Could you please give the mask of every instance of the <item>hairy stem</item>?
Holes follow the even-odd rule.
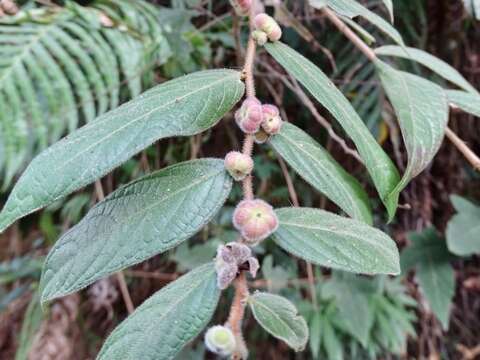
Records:
[[[341,32],[370,60],[375,61],[377,57],[374,51],[356,34],[331,10],[325,7],[321,10],[326,16],[338,29]],[[446,136],[472,166],[475,170],[480,171],[480,159],[452,130],[448,127],[446,127]]]
[[[235,293],[228,320],[228,324],[235,336],[237,344],[236,349],[232,356],[232,359],[239,360],[246,358],[248,352],[244,341],[241,329],[245,311],[246,303],[249,293],[247,280],[244,272],[241,272],[235,282]],[[245,80],[246,92],[246,97],[255,97],[256,93],[254,79],[254,66],[256,51],[256,43],[252,36],[253,28],[254,30],[255,1],[252,1],[249,16],[249,36],[245,58],[243,72]],[[250,200],[254,198],[253,183],[251,174],[242,181],[242,186],[245,200]],[[244,139],[242,152],[246,155],[251,156],[253,152],[254,142],[254,135],[246,134]],[[240,237],[239,241],[243,241]]]
[[[235,281],[235,295],[231,306],[230,313],[227,323],[235,337],[237,346],[236,345],[236,350],[232,356],[232,359],[239,360],[246,358],[248,352],[243,338],[242,329],[242,324],[244,316],[247,299],[249,295],[248,286],[245,273],[243,271]]]

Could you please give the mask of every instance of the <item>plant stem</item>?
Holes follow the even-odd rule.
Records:
[[[249,295],[248,285],[245,273],[242,271],[235,281],[235,293],[233,302],[230,309],[229,317],[227,322],[232,331],[235,336],[237,344],[236,349],[231,358],[237,360],[245,359],[248,352],[243,337],[241,328],[244,316],[247,299]],[[247,98],[256,96],[254,78],[254,66],[256,51],[256,43],[252,36],[253,28],[254,30],[255,1],[252,1],[249,16],[249,38],[247,46],[243,71],[245,82]],[[245,200],[250,200],[254,198],[252,175],[248,175],[242,182],[242,186]],[[253,152],[254,142],[254,135],[246,134],[244,139],[242,152],[246,155],[251,156]],[[240,237],[239,242],[243,241]]]
[[[237,346],[232,358],[235,360],[240,360],[246,358],[247,351],[242,332],[242,324],[244,316],[247,299],[249,295],[248,285],[245,273],[242,271],[235,281],[235,295],[231,306],[229,318],[227,322],[235,337]]]
[[[331,10],[325,7],[321,10],[331,22],[371,61],[376,61],[377,57],[374,51],[356,34]],[[447,137],[452,143],[462,154],[475,170],[480,171],[480,159],[452,130],[448,127],[446,127],[445,132]]]
[[[467,146],[465,142],[456,135],[451,129],[447,127],[446,130],[446,135],[448,139],[452,142],[468,161],[472,165],[475,170],[480,171],[480,158]]]
[[[279,156],[277,156],[283,175],[284,175],[291,200],[294,207],[299,207],[300,205],[296,191],[292,180],[288,171],[288,169],[283,159]],[[310,296],[314,309],[318,309],[318,303],[315,285],[315,282],[312,263],[305,261],[306,265],[308,282],[309,286]]]

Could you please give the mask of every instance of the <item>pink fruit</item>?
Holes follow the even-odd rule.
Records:
[[[262,106],[264,116],[264,120],[261,126],[265,133],[272,135],[278,134],[281,128],[283,122],[279,114],[279,109],[273,105],[267,104]]]
[[[256,16],[254,20],[255,28],[266,33],[270,41],[279,41],[282,35],[282,31],[278,23],[272,17],[265,13],[261,13]]]
[[[238,125],[242,131],[248,134],[253,134],[258,131],[263,120],[263,114],[261,102],[257,99],[253,97],[245,99],[240,108],[235,114],[235,119]]]
[[[278,219],[273,209],[269,204],[262,200],[257,199],[255,200],[245,200],[239,203],[234,212],[233,217],[233,224],[238,229],[245,240],[250,244],[254,245],[271,235],[278,227]]]
[[[247,16],[250,11],[250,9],[252,4],[252,0],[230,0],[230,2],[232,6],[235,10],[238,15],[243,16]]]

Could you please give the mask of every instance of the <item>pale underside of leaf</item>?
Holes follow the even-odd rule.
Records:
[[[243,94],[244,86],[240,79],[240,73],[232,70],[213,70],[199,72],[179,78],[157,86],[131,101],[89,123],[50,147],[34,159],[15,186],[0,216],[0,232],[14,221],[75,191],[101,177],[159,139],[172,136],[189,136],[202,132],[215,125],[226,112],[230,110]]]
[[[276,210],[280,224],[279,228],[273,235],[276,243],[285,250],[290,253],[314,264],[356,273],[369,274],[400,274],[398,250],[394,241],[386,234],[362,222],[342,217],[322,210],[306,208],[284,208]]]
[[[220,292],[216,284],[216,274],[213,264],[207,264],[188,273],[159,291],[146,301],[130,316],[113,331],[104,344],[96,360],[110,360],[114,359],[129,360],[173,360],[180,350],[190,341],[196,337],[209,322],[218,303]]]
[[[248,298],[248,302],[255,318],[259,324],[273,336],[287,343],[290,347],[296,351],[302,351],[306,346],[308,339],[308,327],[304,318],[299,315],[297,310],[291,302],[281,296],[265,293],[257,292]]]
[[[301,177],[336,204],[350,216],[364,222],[371,224],[372,220],[368,196],[356,179],[347,173],[328,153],[325,149],[306,133],[292,124],[287,123],[283,125],[280,133],[271,139],[271,143],[273,147]]]
[[[376,141],[354,109],[345,97],[319,68],[303,56],[284,44],[277,42],[266,44],[267,51],[291,74],[332,114],[355,144],[366,165],[380,196],[388,211],[390,220],[394,215],[397,205],[395,200],[386,199],[398,183],[400,178],[397,170],[391,160]]]
[[[447,90],[446,92],[449,102],[453,105],[468,113],[480,118],[480,95],[463,91],[457,90]]]
[[[99,279],[117,271],[145,260],[155,255],[166,251],[192,236],[211,220],[224,203],[231,189],[232,181],[224,169],[223,161],[215,159],[204,159],[177,164],[149,175],[119,189],[92,208],[82,221],[61,237],[52,248],[45,262],[41,282],[43,302],[77,291]]]
[[[377,61],[376,64],[382,84],[393,107],[397,116],[408,155],[408,164],[402,179],[389,197],[398,199],[399,194],[409,182],[428,166],[438,151],[443,140],[448,121],[449,109],[445,91],[437,85],[429,81],[414,75],[396,70],[381,61]]]
[[[354,0],[310,0],[310,5],[316,8],[321,8],[326,5],[329,7],[335,12],[340,15],[352,18],[359,16],[367,20],[392,39],[398,44],[403,46],[404,44],[403,40],[399,32],[387,21],[375,13],[371,11],[356,1]]]
[[[375,49],[375,53],[380,56],[388,56],[399,57],[415,61],[426,67],[452,83],[467,91],[478,95],[477,90],[454,68],[444,61],[420,49],[409,47],[404,47],[392,45],[387,45]]]

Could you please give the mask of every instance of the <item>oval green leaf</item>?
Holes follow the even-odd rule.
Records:
[[[387,45],[375,49],[375,53],[380,56],[388,56],[404,58],[417,62],[446,79],[454,84],[467,91],[478,94],[477,90],[454,68],[444,61],[422,50],[416,48],[391,45]]]
[[[449,115],[449,107],[445,91],[437,85],[421,77],[397,70],[379,60],[375,62],[382,84],[395,111],[401,130],[408,156],[408,164],[402,179],[389,197],[397,201],[399,194],[409,182],[427,167],[434,157],[439,149],[444,137]]]
[[[113,331],[104,344],[96,360],[110,360],[114,359],[131,360],[173,360],[184,345],[196,337],[209,322],[217,306],[220,292],[216,284],[216,274],[213,264],[206,264],[188,273],[159,291],[145,302],[130,316]]]
[[[173,247],[192,236],[208,223],[221,207],[230,193],[232,181],[224,169],[223,160],[204,159],[177,164],[137,180],[124,187],[120,188],[90,210],[83,220],[60,238],[53,247],[46,259],[41,280],[42,295],[40,299],[44,302],[79,290],[99,279],[132,265],[136,264]]]
[[[354,218],[372,224],[372,217],[368,197],[357,180],[346,172],[325,149],[306,133],[297,127],[289,123],[285,123],[282,127],[280,133],[272,137],[271,144],[273,147],[301,177],[331,200],[350,216]]]
[[[248,302],[255,318],[262,327],[273,336],[285,342],[294,350],[298,352],[304,350],[308,340],[309,331],[308,326],[304,318],[298,314],[296,307],[288,300],[280,296],[267,293],[258,292],[248,297]]]
[[[463,91],[457,90],[448,90],[446,91],[449,102],[460,109],[477,117],[480,117],[480,95]]]
[[[315,97],[337,120],[353,141],[363,159],[383,202],[387,208],[390,220],[395,213],[397,205],[395,200],[386,199],[399,182],[400,177],[396,168],[391,160],[376,141],[350,103],[323,72],[311,62],[300,54],[286,45],[279,42],[265,44],[267,51]]]
[[[101,177],[159,139],[172,136],[190,136],[201,132],[215,125],[221,117],[233,107],[243,94],[244,86],[240,79],[240,73],[232,70],[211,70],[191,74],[162,84],[77,130],[46,150],[34,159],[15,186],[0,216],[0,232],[14,221],[75,191]]]
[[[322,210],[307,208],[283,208],[276,211],[280,224],[278,229],[273,236],[276,243],[286,251],[296,256],[314,264],[356,273],[369,274],[400,274],[398,250],[395,243],[387,234],[364,223],[359,221],[342,217]]]

